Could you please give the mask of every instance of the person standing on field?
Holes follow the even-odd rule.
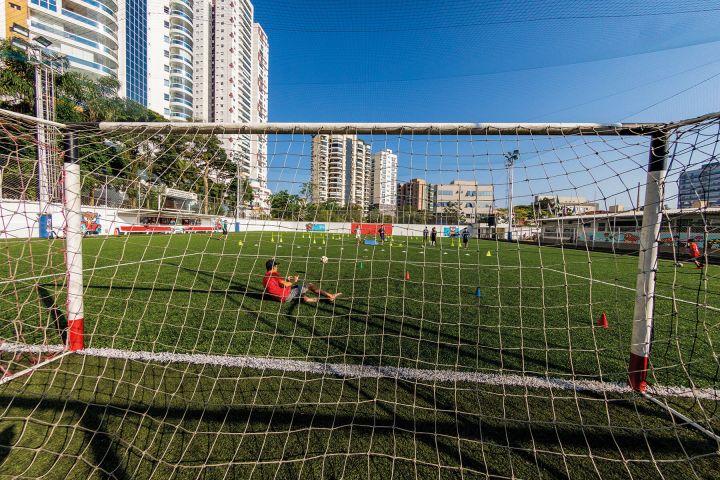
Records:
[[[464,248],[464,249],[468,249],[468,244],[470,236],[469,228],[465,228],[462,232],[462,240]]]
[[[436,227],[433,227],[430,233],[430,237],[431,245],[436,247],[437,233]]]
[[[427,242],[429,233],[429,231],[426,225],[423,231],[423,242],[424,246]]]

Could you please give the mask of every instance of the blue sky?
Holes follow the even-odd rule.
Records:
[[[267,31],[270,43],[270,121],[397,122],[611,122],[668,121],[720,110],[720,1],[606,1],[602,2],[492,1],[334,1],[255,0],[255,18]],[[592,167],[600,180],[578,181],[581,151],[560,162],[549,162],[540,174],[542,146],[522,144],[521,173],[525,170],[527,179],[516,188],[519,195],[566,189],[590,198],[627,194],[625,186],[613,186],[619,172]],[[477,157],[470,157],[461,165],[447,153],[433,159],[442,167],[455,164],[462,172],[439,173],[431,161],[400,152],[400,177],[430,175],[435,182],[463,176],[496,184],[499,204],[503,203],[505,174],[497,144],[460,142],[460,152],[484,151],[482,168]],[[287,156],[271,157],[270,188],[292,188],[301,182],[309,167],[309,144],[301,156],[291,160]],[[629,164],[619,168],[626,183],[634,185],[643,178],[641,169]],[[640,150],[632,153],[642,163]]]

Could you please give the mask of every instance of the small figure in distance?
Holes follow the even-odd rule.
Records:
[[[223,219],[222,226],[222,231],[223,235],[227,238],[228,232],[228,223],[227,219]]]
[[[430,233],[430,237],[431,245],[436,247],[437,233],[436,227],[433,227]]]
[[[383,245],[385,240],[385,232],[384,225],[380,225],[378,231],[380,239],[380,244]]]
[[[428,237],[429,233],[427,226],[426,225],[423,231],[423,243],[424,245],[427,244]]]
[[[688,241],[688,247],[691,260],[695,263],[697,269],[702,269],[704,265],[700,261],[701,253],[698,247],[696,242],[690,238]]]
[[[304,294],[309,291],[324,297],[330,302],[334,302],[343,293],[330,293],[318,288],[313,283],[303,284],[294,284],[299,281],[299,276],[289,276],[284,279],[278,274],[278,263],[275,259],[271,259],[266,262],[266,273],[263,278],[262,283],[265,289],[265,293],[272,298],[280,302],[286,302],[294,300],[300,300],[310,304],[317,303],[318,298],[308,296]]]
[[[468,249],[468,244],[470,236],[470,233],[468,228],[466,226],[462,232],[462,240],[464,248],[464,249]]]
[[[362,240],[361,231],[360,227],[358,226],[355,231],[356,244],[359,245],[360,245]]]

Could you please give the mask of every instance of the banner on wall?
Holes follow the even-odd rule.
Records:
[[[326,226],[327,225],[323,224],[308,223],[307,225],[306,223],[306,231],[311,232],[311,231],[316,232],[322,232],[326,231]]]
[[[380,226],[384,226],[385,234],[388,235],[392,235],[392,224],[386,224],[364,223],[351,223],[351,233],[354,235],[359,228],[362,235],[377,235],[379,230]]]
[[[444,227],[443,234],[447,237],[455,237],[459,236],[460,231],[460,227],[455,226],[451,226],[449,227]]]

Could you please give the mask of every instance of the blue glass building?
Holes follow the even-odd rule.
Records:
[[[148,90],[147,81],[148,74],[147,63],[147,0],[126,0],[126,97],[147,107],[147,94]]]

